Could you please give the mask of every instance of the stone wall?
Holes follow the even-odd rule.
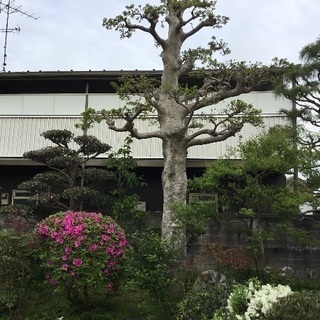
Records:
[[[313,240],[307,245],[300,245],[288,236],[284,235],[276,241],[266,246],[263,258],[263,263],[271,268],[288,271],[300,277],[320,279],[320,216],[307,216],[291,221],[292,226],[297,230],[306,230]],[[237,248],[246,245],[247,241],[247,233],[250,222],[248,218],[234,215],[230,216],[223,221],[211,220],[200,234],[191,236],[188,239],[187,248],[188,256],[191,262],[197,264],[201,269],[206,270],[212,268],[215,264],[214,259],[207,254],[209,247],[214,244],[220,244],[227,248]],[[267,230],[279,222],[275,217],[269,216],[258,220],[253,220],[253,227]],[[161,222],[162,212],[148,212],[146,226],[161,229]],[[9,226],[14,222],[6,215],[0,214],[0,230]],[[22,217],[20,223],[32,229],[37,221],[35,219]]]
[[[284,270],[300,277],[320,279],[320,216],[307,216],[291,221],[292,227],[296,230],[306,231],[309,235],[309,240],[307,244],[303,244],[298,242],[288,235],[284,234],[275,241],[269,243],[264,249],[263,256],[261,256],[261,264],[278,271]],[[213,257],[208,256],[207,252],[208,248],[214,244],[220,244],[226,248],[241,248],[247,244],[250,221],[247,217],[236,216],[234,215],[223,221],[211,220],[203,231],[198,237],[194,237],[189,241],[188,252],[191,260],[200,265],[205,269],[213,266],[215,262]],[[253,228],[259,228],[262,230],[269,230],[280,222],[275,217],[267,216],[259,220],[252,220]]]

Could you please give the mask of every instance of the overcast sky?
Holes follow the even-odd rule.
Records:
[[[11,13],[9,21],[9,28],[21,27],[21,32],[8,34],[7,57],[6,71],[22,71],[91,70],[146,70],[162,68],[159,52],[154,46],[153,39],[137,31],[132,38],[120,40],[119,34],[115,31],[109,31],[102,27],[102,21],[104,17],[112,17],[121,13],[127,3],[146,3],[141,0],[21,0],[15,0],[13,5],[30,14],[40,18],[34,20],[18,13]],[[298,62],[298,53],[303,46],[316,40],[320,34],[320,0],[218,0],[216,13],[230,17],[229,23],[215,34],[229,44],[232,53],[227,58],[256,62],[257,60],[269,65],[273,57],[287,58],[293,62]],[[212,29],[200,33],[190,44],[205,46],[213,33]],[[0,33],[0,46],[1,68],[3,61],[4,33]],[[6,22],[6,16],[3,10],[0,14],[0,28],[4,30]],[[148,3],[159,3],[156,0],[152,0]],[[6,4],[9,0],[2,0]]]

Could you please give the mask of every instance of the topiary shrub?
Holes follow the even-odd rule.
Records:
[[[264,320],[315,320],[320,318],[320,291],[304,291],[300,292],[296,292],[281,299],[276,303],[272,307],[265,316]]]
[[[109,216],[104,216],[100,213],[88,212],[80,212],[66,211],[52,215],[38,223],[35,229],[35,235],[39,239],[38,246],[38,253],[47,274],[47,280],[56,290],[54,291],[66,292],[70,299],[78,299],[78,297],[89,299],[88,293],[88,289],[98,287],[104,283],[106,291],[113,291],[115,283],[114,282],[118,275],[124,255],[124,251],[128,244],[128,242],[122,229]]]

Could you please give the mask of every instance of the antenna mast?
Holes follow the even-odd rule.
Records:
[[[15,0],[7,0],[6,4],[1,1],[3,0],[0,0],[0,13],[4,12],[6,15],[6,24],[4,29],[0,29],[1,31],[5,33],[4,42],[3,66],[2,71],[4,72],[6,71],[7,51],[8,38],[8,34],[14,32],[19,33],[21,29],[20,28],[19,26],[18,26],[14,28],[9,28],[9,18],[11,14],[15,13],[19,13],[24,16],[35,20],[39,19],[32,14],[30,14],[26,11],[23,11],[21,6],[18,6],[14,5]]]

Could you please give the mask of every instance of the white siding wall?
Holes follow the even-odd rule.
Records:
[[[21,157],[24,152],[41,148],[50,145],[40,134],[46,130],[57,129],[68,129],[72,131],[76,134],[81,134],[81,130],[75,128],[75,124],[80,122],[80,117],[60,116],[52,117],[42,116],[44,117],[24,116],[0,116],[0,157]],[[188,159],[216,159],[223,156],[229,147],[236,147],[239,135],[222,142],[201,146],[194,146],[189,149],[188,154]],[[148,158],[162,158],[161,140],[155,138],[146,140],[134,140],[132,149],[134,157],[139,159]],[[95,125],[88,133],[97,137],[101,140],[109,144],[116,150],[122,145],[127,134],[114,132],[107,128],[105,123]],[[286,124],[287,120],[283,117],[277,116],[267,116],[263,118],[267,128],[276,125],[281,125]],[[244,140],[252,137],[262,130],[253,127],[250,125],[246,125],[240,133]],[[153,125],[141,120],[136,123],[137,130],[152,130],[157,128]]]
[[[54,129],[68,129],[80,135],[81,131],[73,126],[80,121],[79,115],[84,110],[85,100],[85,94],[22,94],[20,95],[0,95],[0,157],[21,157],[24,152],[47,146],[48,142],[40,135],[43,131]],[[251,103],[263,112],[263,118],[266,128],[287,123],[286,119],[277,112],[282,108],[291,108],[290,101],[281,99],[276,100],[271,92],[253,92],[238,97],[246,102]],[[215,159],[224,155],[228,148],[237,146],[239,135],[222,142],[208,145],[191,147],[188,152],[188,159]],[[132,149],[134,158],[162,158],[161,140],[155,138],[146,140],[135,140]],[[105,123],[94,125],[88,133],[96,136],[103,141],[111,145],[115,151],[122,145],[127,133],[117,133],[108,129]],[[122,105],[116,94],[89,94],[89,107],[99,109],[106,108],[116,108]],[[249,139],[262,130],[247,124],[239,134],[245,139]],[[136,126],[139,131],[152,131],[156,129],[155,124],[144,121],[137,121]],[[217,112],[227,105],[228,101],[216,105]],[[204,111],[209,113],[209,107]]]
[[[78,115],[84,110],[85,102],[85,94],[17,94],[15,95],[0,95],[0,115]],[[261,109],[263,113],[278,113],[281,108],[291,108],[291,104],[289,100],[283,99],[276,99],[272,92],[252,92],[250,93],[241,95],[236,99],[240,99],[248,103],[252,103],[257,109]],[[106,109],[117,108],[123,104],[116,94],[89,94],[89,107],[97,109]],[[201,112],[210,113],[211,109],[219,113],[232,99],[227,99],[214,106],[201,109]]]

